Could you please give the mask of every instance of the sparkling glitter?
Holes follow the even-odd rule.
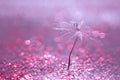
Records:
[[[31,43],[31,41],[29,40],[25,40],[25,45],[30,45]]]

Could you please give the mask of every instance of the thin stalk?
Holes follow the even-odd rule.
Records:
[[[71,50],[69,54],[68,67],[67,69],[69,70],[71,63],[71,55],[77,42],[78,38],[77,36],[74,42]]]

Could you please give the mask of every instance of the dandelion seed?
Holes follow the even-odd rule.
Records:
[[[84,20],[80,21],[80,23],[79,23],[72,21],[68,22],[64,22],[58,23],[58,26],[54,27],[54,30],[65,32],[62,36],[64,37],[65,36],[70,36],[69,39],[74,39],[75,38],[73,45],[69,54],[68,69],[68,71],[70,66],[71,60],[71,55],[73,51],[78,40],[78,39],[82,41],[84,37],[86,40],[86,38],[92,40],[96,40],[93,38],[99,37],[100,38],[104,38],[105,36],[105,34],[100,32],[91,30],[89,26],[84,25],[84,21],[82,21]]]

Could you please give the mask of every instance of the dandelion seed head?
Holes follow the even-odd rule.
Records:
[[[54,27],[54,30],[60,31],[62,33],[61,37],[65,37],[69,39],[69,40],[73,40],[72,39],[77,37],[82,41],[84,39],[95,40],[96,37],[103,38],[105,37],[105,33],[97,31],[98,30],[92,30],[92,28],[89,28],[91,27],[86,25],[84,20],[82,20],[78,22],[73,21],[65,22],[60,22],[57,24],[58,25]]]
[[[84,33],[83,27],[84,29],[83,23],[84,25],[84,21],[79,22],[81,23],[77,22],[71,21],[69,22],[65,22],[59,23],[59,25],[54,28],[56,30],[65,32],[66,33],[62,34],[63,38],[65,36],[70,36],[69,39],[72,39],[76,37],[79,37],[80,40],[82,40],[84,36],[83,32]]]

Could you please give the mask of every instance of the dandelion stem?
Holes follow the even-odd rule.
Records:
[[[76,39],[75,39],[71,50],[69,54],[68,67],[67,69],[69,70],[71,63],[71,55],[77,42],[78,38],[77,36]]]

